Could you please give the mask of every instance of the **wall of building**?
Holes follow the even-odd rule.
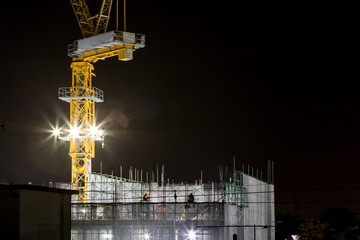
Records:
[[[20,239],[50,239],[54,240],[59,239],[65,239],[65,236],[69,236],[71,228],[70,207],[70,195],[66,195],[59,193],[28,190],[20,190],[20,201],[19,205],[20,213]]]
[[[1,239],[16,239],[25,240],[29,239],[42,240],[61,240],[70,239],[71,227],[71,195],[77,191],[71,191],[37,186],[29,185],[0,185],[0,205]]]
[[[19,239],[19,190],[14,188],[14,190],[7,188],[0,189],[0,236],[5,239],[8,237],[12,239]]]
[[[237,239],[242,239],[243,233],[243,227],[241,227],[244,223],[244,216],[243,218],[244,213],[243,208],[238,206],[234,204],[225,204],[224,207],[224,226],[223,230],[225,238],[226,239],[233,239],[233,235],[235,234],[237,235]]]
[[[244,235],[245,239],[254,239],[254,234],[257,239],[271,240],[275,239],[275,213],[274,204],[275,206],[274,197],[274,184],[269,184],[253,177],[243,174],[243,185],[246,189],[246,194],[247,198],[244,204],[243,211],[243,215]]]

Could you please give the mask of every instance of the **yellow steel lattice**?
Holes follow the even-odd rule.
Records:
[[[70,0],[72,6],[81,30],[84,37],[85,38],[96,35],[101,33],[105,33],[107,28],[110,16],[111,8],[113,0],[103,0],[100,9],[100,13],[91,18],[88,6],[84,0]],[[94,20],[97,23],[94,26]]]
[[[97,17],[97,21],[94,33],[96,34],[105,33],[106,31],[110,16],[110,13],[112,4],[112,0],[103,0],[102,3],[99,15]]]
[[[72,70],[72,88],[59,88],[59,98],[70,103],[70,123],[72,130],[76,129],[78,131],[77,135],[73,133],[67,136],[61,138],[70,142],[70,148],[69,153],[72,163],[71,178],[73,184],[79,192],[77,202],[87,203],[88,177],[88,173],[91,172],[91,159],[95,157],[95,141],[103,140],[103,136],[93,136],[89,135],[89,130],[95,127],[95,101],[99,102],[103,101],[103,93],[92,88],[93,64],[99,60],[116,56],[122,61],[130,61],[133,57],[133,52],[136,46],[136,35],[132,33],[126,33],[125,5],[124,6],[124,32],[117,35],[115,45],[102,44],[103,42],[93,45],[92,39],[87,39],[85,51],[76,52],[80,44],[80,40],[69,46],[70,56],[73,57]],[[102,0],[99,14],[92,17],[85,0],[70,0],[72,7],[84,38],[95,36],[106,32],[109,21],[112,4],[113,0]],[[138,47],[144,47],[145,40],[143,35]],[[118,3],[117,5],[117,27],[118,25]]]
[[[85,1],[86,0],[70,0],[72,6],[80,28],[84,37],[84,38],[95,35],[94,34],[94,25],[92,20],[90,14],[88,7]]]
[[[80,129],[79,130],[79,136],[74,136],[70,141],[70,149],[69,154],[72,160],[72,182],[79,191],[78,202],[86,202],[87,198],[87,173],[91,171],[91,158],[94,158],[95,148],[94,140],[90,138],[81,138],[80,136],[86,134],[80,131],[85,131],[91,128],[95,123],[95,101],[88,99],[83,99],[79,98],[70,100],[70,125],[74,128]],[[71,66],[72,70],[72,84],[71,97],[82,96],[84,91],[91,93],[91,87],[93,72],[92,74],[93,64],[86,62],[73,62]]]

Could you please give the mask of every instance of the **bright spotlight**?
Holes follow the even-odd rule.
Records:
[[[60,129],[56,128],[54,130],[53,128],[52,134],[56,137],[58,137],[60,134]]]
[[[79,128],[75,126],[76,127],[71,127],[69,131],[70,131],[70,135],[73,137],[78,137],[80,132],[80,129]]]
[[[191,240],[195,240],[196,238],[196,232],[192,230],[190,230],[187,235],[188,235],[188,239]]]
[[[150,234],[146,233],[144,235],[144,240],[150,240]]]
[[[113,238],[112,234],[102,234],[102,237],[106,239],[112,239]]]

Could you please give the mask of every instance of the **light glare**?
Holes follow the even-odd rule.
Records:
[[[103,238],[108,239],[112,239],[112,234],[102,234]]]
[[[191,230],[188,232],[188,239],[191,240],[195,240],[196,239],[196,235],[195,231]]]
[[[75,126],[76,127],[71,127],[70,130],[70,135],[74,137],[78,137],[80,132],[80,129],[79,128]]]
[[[98,127],[94,126],[92,126],[89,130],[89,132],[92,136],[97,135],[99,130],[98,131]]]
[[[150,234],[146,233],[144,235],[144,240],[150,240]]]
[[[60,135],[60,129],[56,128],[54,129],[53,130],[53,135],[56,137]]]

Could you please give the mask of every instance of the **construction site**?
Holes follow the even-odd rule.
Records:
[[[68,48],[68,56],[72,58],[72,87],[59,87],[58,98],[70,104],[70,120],[67,127],[53,129],[54,136],[70,143],[69,153],[72,164],[70,185],[62,184],[52,184],[52,187],[77,190],[79,194],[73,196],[71,210],[71,239],[76,240],[94,239],[149,240],[179,240],[186,239],[195,240],[266,239],[271,240],[275,239],[274,190],[274,162],[268,161],[267,181],[263,180],[262,172],[253,168],[242,166],[242,170],[237,170],[234,162],[232,171],[223,171],[222,167],[219,168],[219,181],[203,182],[202,173],[199,179],[193,182],[174,182],[165,177],[165,166],[157,167],[155,172],[145,172],[133,168],[129,169],[128,178],[123,177],[121,166],[119,176],[91,172],[92,159],[95,155],[95,141],[103,142],[107,131],[96,123],[95,104],[104,102],[104,92],[92,85],[93,64],[100,60],[115,56],[121,61],[133,60],[133,52],[145,47],[145,35],[126,31],[126,4],[124,0],[123,30],[119,30],[119,1],[116,2],[116,30],[107,31],[113,0],[102,0],[100,11],[97,15],[91,16],[85,0],[70,0],[72,7],[84,38],[74,41]]]
[[[155,173],[151,173],[151,178],[142,179],[142,170],[129,169],[130,178],[98,173],[92,173],[88,175],[89,180],[87,184],[87,202],[78,201],[75,195],[72,200],[71,217],[72,222],[71,233],[71,240],[90,239],[136,239],[140,240],[147,239],[168,240],[195,239],[211,240],[220,239],[275,239],[275,227],[273,169],[272,162],[269,161],[268,177],[267,181],[262,181],[262,172],[256,171],[248,166],[246,175],[244,167],[240,172],[234,168],[228,180],[222,168],[219,169],[219,176],[222,181],[202,182],[201,177],[193,183],[182,182],[176,183],[165,180],[164,166]],[[55,184],[51,186],[61,188],[71,188],[71,185]]]

